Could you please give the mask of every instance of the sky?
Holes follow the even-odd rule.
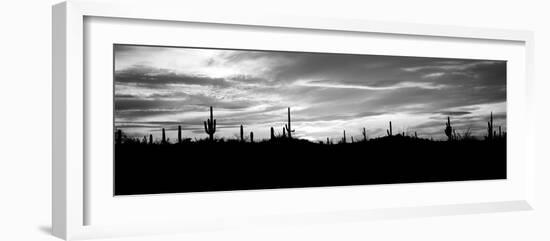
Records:
[[[209,107],[213,106],[215,118],[217,122],[216,138],[236,138],[242,124],[246,134],[253,132],[255,140],[269,138],[271,126],[280,134],[287,119],[287,107],[291,108],[292,127],[295,131],[294,137],[312,140],[341,139],[345,129],[347,137],[362,138],[361,129],[366,128],[369,139],[385,135],[391,120],[394,133],[415,134],[423,138],[445,139],[444,129],[448,116],[454,129],[461,134],[469,130],[474,135],[481,137],[485,135],[490,113],[494,115],[494,124],[506,130],[506,61],[394,56],[342,54],[187,48],[123,45],[114,45],[115,128],[120,129],[128,136],[139,137],[152,134],[156,139],[160,138],[162,128],[166,129],[166,136],[175,142],[180,124],[184,138],[206,138],[203,122],[209,118]]]

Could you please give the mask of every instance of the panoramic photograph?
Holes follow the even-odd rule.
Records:
[[[113,136],[114,154],[114,195],[126,195],[317,187],[506,179],[506,126],[507,61],[497,60],[302,52],[113,44],[114,110]]]

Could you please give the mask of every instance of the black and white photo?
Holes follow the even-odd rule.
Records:
[[[338,186],[506,179],[506,90],[507,62],[500,60],[426,57],[224,49],[114,44],[114,53],[114,173],[115,195],[120,195]]]

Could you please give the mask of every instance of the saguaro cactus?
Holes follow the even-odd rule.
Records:
[[[487,138],[490,140],[492,140],[494,136],[493,129],[493,116],[491,111],[490,117],[490,121],[488,123],[488,127],[487,132],[488,130],[488,134]]]
[[[327,138],[326,143],[327,145],[330,144],[330,141],[328,137]]]
[[[254,136],[253,132],[250,132],[250,142],[253,143],[254,143]]]
[[[285,124],[285,128],[288,133],[288,138],[291,139],[292,137],[292,132],[295,132],[295,130],[292,130],[291,127],[291,122],[290,111],[290,107],[288,107],[288,124]]]
[[[342,143],[346,143],[347,142],[346,137],[346,133],[344,129],[343,134]]]
[[[166,129],[162,128],[162,137],[161,144],[166,144],[166,141],[165,130]]]
[[[275,138],[274,128],[272,126],[270,129],[270,139],[272,140],[276,139]]]
[[[210,141],[213,141],[214,139],[214,134],[216,131],[216,121],[213,117],[213,108],[211,105],[210,110],[210,118],[206,121],[204,121],[204,127],[205,131],[209,136]]]
[[[445,130],[444,130],[447,137],[448,137],[448,141],[451,141],[452,140],[453,132],[453,128],[451,127],[450,118],[449,116],[447,121]]]
[[[389,125],[389,129],[387,130],[387,134],[388,136],[392,136],[393,135],[392,128],[392,123],[390,120]]]
[[[243,142],[244,140],[244,130],[243,125],[240,125],[240,141]]]
[[[283,129],[283,138],[286,138],[286,130],[284,126]]]
[[[181,144],[182,142],[181,127],[182,126],[178,125],[178,143]]]
[[[365,141],[366,143],[367,139],[367,133],[365,128],[363,128],[362,133],[363,137],[363,141]]]
[[[153,144],[153,137],[151,133],[149,136],[149,144]]]
[[[417,132],[415,130],[414,135],[417,140],[418,139]]]

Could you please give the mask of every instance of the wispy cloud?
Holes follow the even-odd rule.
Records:
[[[446,85],[426,82],[403,82],[397,83],[393,85],[381,86],[370,86],[366,85],[346,84],[336,82],[326,81],[298,81],[294,84],[301,86],[315,87],[332,88],[351,89],[374,90],[393,90],[405,88],[409,88],[432,89],[441,89],[446,87]]]
[[[468,61],[448,61],[447,62],[443,61],[435,62],[439,64],[433,65],[428,65],[409,67],[405,67],[401,69],[410,72],[416,72],[426,70],[436,70],[457,71],[466,70],[472,68],[482,65],[487,65],[498,64],[503,61]]]
[[[440,77],[445,75],[445,73],[443,72],[435,72],[433,73],[429,73],[424,75],[423,78],[435,78]]]

